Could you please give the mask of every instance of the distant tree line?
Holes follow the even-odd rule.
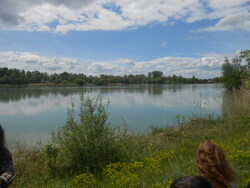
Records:
[[[106,75],[102,74],[99,76],[91,76],[93,75],[88,76],[82,73],[76,74],[64,72],[59,74],[56,73],[52,74],[36,71],[28,71],[20,70],[13,68],[10,69],[6,67],[0,69],[0,84],[15,84],[19,85],[32,84],[72,84],[72,83],[80,85],[90,84],[97,85],[122,84],[176,84],[183,83],[181,84],[199,83],[203,83],[220,82],[221,80],[220,78],[206,79],[199,79],[194,76],[191,78],[185,78],[181,76],[175,76],[177,75],[169,76],[164,76],[162,71],[153,71],[148,73],[147,75],[143,74],[139,74],[135,75],[131,74],[122,76]]]

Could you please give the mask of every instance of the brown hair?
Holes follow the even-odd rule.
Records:
[[[214,186],[216,188],[221,188],[230,187],[230,183],[235,183],[236,181],[236,174],[234,170],[230,167],[226,159],[225,155],[223,151],[220,147],[213,143],[208,141],[203,142],[205,143],[201,143],[197,151],[196,162],[197,167],[200,175],[207,178]]]

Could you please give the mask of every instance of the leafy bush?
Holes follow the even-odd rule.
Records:
[[[73,181],[75,185],[81,185],[85,187],[94,187],[94,185],[95,185],[97,181],[94,175],[90,173],[84,173],[82,174],[81,174],[74,178]]]
[[[55,173],[60,171],[60,168],[58,171],[58,166],[61,166],[57,164],[58,149],[56,148],[51,144],[47,144],[47,146],[46,144],[44,148],[45,160],[46,158],[45,162],[47,167],[48,167],[50,174],[55,174]]]
[[[75,80],[75,83],[81,86],[85,84],[86,82],[87,81],[81,78],[79,78]]]
[[[95,98],[84,98],[82,94],[80,98],[79,114],[78,115],[74,109],[74,104],[72,104],[72,108],[68,110],[68,115],[66,124],[53,133],[52,136],[53,145],[56,146],[58,152],[56,155],[56,165],[59,165],[59,169],[63,170],[65,174],[79,174],[84,172],[97,173],[101,171],[107,164],[123,160],[126,156],[122,150],[121,144],[119,144],[119,138],[115,131],[115,129],[110,127],[110,123],[108,121],[108,115],[107,110],[109,103],[103,105],[102,97],[98,96]],[[79,123],[76,119],[77,114],[79,118]],[[54,167],[58,169],[58,166]]]
[[[60,83],[64,84],[68,84],[68,81],[66,80],[64,80]]]

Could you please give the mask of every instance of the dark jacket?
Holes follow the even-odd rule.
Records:
[[[0,154],[0,180],[2,180],[6,183],[4,184],[8,184],[10,180],[11,180],[15,173],[14,166],[13,168],[12,156],[10,152],[7,148],[4,148]]]

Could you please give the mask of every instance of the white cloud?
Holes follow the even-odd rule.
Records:
[[[249,32],[250,32],[250,13],[248,12],[240,12],[242,13],[232,14],[234,15],[229,15],[223,18],[214,26],[209,27],[201,29],[196,30],[196,32],[207,31],[226,31],[239,30],[243,30]]]
[[[156,59],[145,61],[137,61],[130,59],[121,59],[108,61],[88,62],[81,62],[80,60],[68,58],[50,57],[40,56],[34,53],[28,52],[0,52],[0,67],[16,68],[30,71],[37,70],[42,72],[55,73],[67,72],[76,73],[83,73],[89,75],[111,74],[114,75],[137,74],[146,74],[151,71],[158,70],[162,71],[164,75],[168,75],[172,76],[173,74],[180,75],[186,77],[190,77],[194,76],[202,78],[209,78],[219,76],[221,71],[221,66],[224,60],[225,55],[215,54],[200,54],[201,57],[197,58],[181,57],[164,57]]]
[[[31,71],[38,70],[42,72],[47,72],[51,73],[56,72],[65,72],[63,71],[70,72],[75,72],[80,69],[82,69],[82,65],[79,64],[76,59],[65,58],[51,57],[40,56],[35,53],[27,52],[0,52],[0,67],[4,67],[15,68],[22,70],[22,69]]]
[[[162,42],[161,45],[163,47],[167,46],[168,43],[166,42]]]
[[[71,1],[61,0],[46,0],[42,1],[36,0],[23,0],[25,1],[14,0],[10,1],[6,0],[2,0],[0,3],[0,29],[5,30],[45,31],[61,33],[66,33],[73,30],[81,31],[100,30],[119,30],[135,28],[139,26],[147,25],[153,22],[158,22],[164,24],[171,24],[177,20],[188,22],[188,23],[206,19],[219,19],[223,20],[230,16],[248,11],[250,9],[249,0],[228,0],[225,4],[225,0],[177,0],[173,1],[151,0],[136,1],[130,0],[95,0],[89,1],[75,0]],[[250,23],[245,23],[245,25],[240,27],[242,29],[247,31],[248,25]],[[231,22],[232,26],[236,25],[240,22]],[[219,26],[224,23],[218,23]]]
[[[87,67],[89,71],[93,74],[101,74],[99,73],[108,74],[120,75],[129,74],[146,74],[151,71],[158,70],[163,71],[164,75],[168,75],[172,76],[173,74],[180,75],[186,77],[190,77],[194,76],[202,78],[209,78],[219,76],[221,72],[221,65],[223,64],[225,55],[215,54],[210,55],[212,56],[204,56],[200,58],[176,57],[165,57],[152,60],[148,61],[136,61],[125,59],[123,64],[120,63],[121,60],[114,61],[110,61],[96,62],[92,63]]]
[[[226,2],[223,0],[208,0],[207,2],[209,7],[213,8],[214,9],[224,10],[225,9],[235,7],[239,7],[245,5],[247,3],[249,3],[249,0],[236,0],[238,1],[232,0],[227,0]]]

